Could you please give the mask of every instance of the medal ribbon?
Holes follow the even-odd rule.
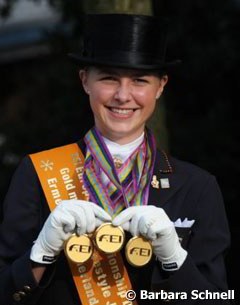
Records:
[[[139,147],[126,161],[118,170],[115,166],[113,159],[101,135],[95,126],[86,135],[84,139],[86,146],[86,158],[84,166],[84,173],[83,175],[84,183],[90,195],[91,201],[98,203],[101,206],[110,214],[114,216],[126,207],[134,205],[146,205],[148,201],[149,187],[152,175],[156,152],[156,146],[154,137],[150,130],[146,129],[145,138],[143,142]],[[101,175],[102,172],[108,177],[109,181],[107,187],[103,182]]]

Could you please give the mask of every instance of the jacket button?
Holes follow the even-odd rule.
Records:
[[[13,299],[18,302],[21,300],[21,295],[17,292],[13,294]]]
[[[26,296],[26,293],[23,291],[19,291],[19,294],[21,298]]]
[[[26,285],[26,286],[23,287],[24,291],[28,293],[29,292],[31,291],[31,287]]]

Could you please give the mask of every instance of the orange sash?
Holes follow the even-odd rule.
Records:
[[[81,301],[83,305],[93,305],[97,304],[102,305],[125,305],[136,304],[135,302],[129,301],[125,297],[127,291],[132,289],[130,281],[120,253],[106,255],[94,250],[92,261],[82,264],[75,264],[68,260],[71,271]],[[29,155],[32,161],[39,178],[51,212],[62,200],[74,199],[89,200],[89,195],[84,186],[82,177],[84,165],[84,157],[78,145],[76,143]]]

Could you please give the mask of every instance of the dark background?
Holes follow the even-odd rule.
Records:
[[[170,79],[164,94],[161,113],[164,124],[159,130],[156,125],[157,137],[169,152],[176,157],[193,163],[207,170],[216,176],[223,193],[232,236],[232,245],[226,259],[230,290],[235,288],[235,293],[239,293],[240,289],[238,284],[240,243],[239,244],[240,226],[238,209],[239,199],[239,176],[240,170],[238,132],[240,127],[238,110],[239,96],[239,50],[240,0],[204,0],[160,1],[151,1],[153,15],[165,15],[169,17],[169,40],[168,55],[169,59],[181,58],[183,62],[181,66],[170,74]],[[82,14],[87,8],[83,1],[48,1],[61,15],[61,22],[54,27],[43,29],[41,39],[36,43],[47,45],[49,51],[45,54],[36,54],[19,58],[1,59],[2,52],[9,51],[6,47],[2,48],[0,43],[0,195],[1,202],[5,195],[12,175],[21,158],[26,154],[76,141],[92,126],[93,121],[87,99],[81,89],[77,69],[66,56],[67,52],[79,49],[82,26]],[[7,0],[0,8],[0,14],[7,18],[16,2]],[[93,5],[89,10],[101,11],[100,1],[92,1]],[[167,130],[167,138],[164,130],[164,140],[161,129]]]

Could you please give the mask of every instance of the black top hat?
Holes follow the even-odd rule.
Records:
[[[151,16],[139,15],[117,14],[92,14],[86,16],[86,21],[83,39],[83,45],[82,52],[69,54],[81,67],[90,66],[110,66],[124,68],[151,70],[165,70],[180,62],[177,60],[170,62],[165,62],[167,27],[167,23],[165,19]]]

